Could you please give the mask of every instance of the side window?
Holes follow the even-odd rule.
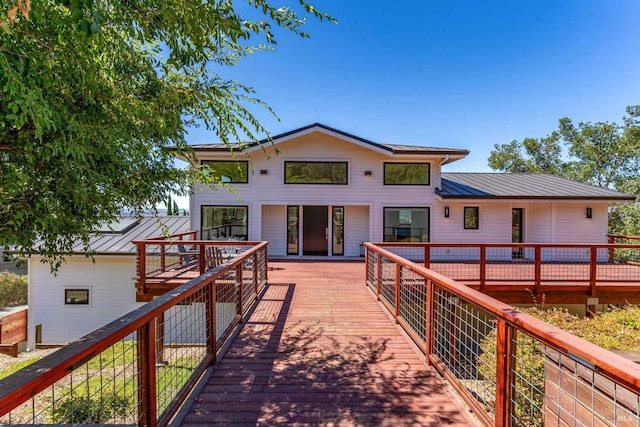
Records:
[[[89,289],[78,289],[72,288],[74,289],[65,289],[65,305],[89,305]]]
[[[479,207],[464,207],[464,229],[479,229]]]

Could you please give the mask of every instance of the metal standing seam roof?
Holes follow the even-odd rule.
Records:
[[[138,248],[130,242],[136,240],[141,240],[163,236],[165,231],[161,227],[159,220],[165,227],[169,234],[175,234],[189,231],[190,222],[189,217],[183,216],[159,216],[158,218],[152,216],[140,218],[139,222],[124,230],[124,233],[106,231],[97,233],[89,239],[89,248],[97,254],[107,254],[111,255],[120,254],[135,254]],[[72,249],[73,253],[82,254],[87,254],[82,242],[78,241]]]
[[[469,150],[413,145],[402,145],[377,143],[319,123],[315,123],[310,125],[299,128],[280,134],[274,136],[269,139],[264,139],[257,142],[222,144],[224,143],[204,144],[189,145],[195,151],[222,152],[241,151],[263,145],[267,145],[272,143],[276,143],[281,139],[316,128],[319,132],[323,130],[341,135],[347,138],[353,139],[377,149],[383,150],[393,154],[413,154],[446,155],[465,156],[469,154]],[[176,151],[176,146],[166,148],[171,151]]]
[[[521,199],[576,199],[634,201],[635,196],[608,189],[574,181],[558,176],[547,174],[525,173],[441,173],[441,187],[437,193],[443,198],[502,199],[516,198]]]

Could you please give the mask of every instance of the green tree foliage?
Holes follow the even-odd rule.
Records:
[[[0,8],[0,179],[0,246],[11,246],[31,254],[34,242],[41,240],[40,251],[52,261],[69,251],[78,236],[86,243],[92,230],[124,209],[137,212],[152,208],[174,193],[185,195],[194,179],[214,186],[217,182],[196,169],[180,170],[163,146],[176,145],[178,154],[190,157],[184,136],[188,127],[203,125],[220,141],[256,140],[258,134],[266,132],[249,109],[268,107],[254,95],[252,88],[221,76],[222,67],[231,66],[258,49],[274,50],[278,28],[307,38],[302,29],[306,16],[334,20],[301,0],[296,9],[272,6],[267,0],[221,1],[142,0],[138,1],[88,0],[45,0],[38,2],[16,0]]]
[[[526,172],[547,173],[567,177],[574,180],[617,190],[638,196],[640,195],[640,106],[628,106],[622,123],[598,122],[580,122],[577,126],[568,118],[559,119],[558,129],[546,137],[536,138],[526,138],[521,142],[515,140],[507,144],[496,144],[487,162],[492,169],[507,172]],[[610,211],[610,233],[640,235],[640,206],[636,203],[625,206],[616,207]]]
[[[5,272],[0,272],[0,307],[12,307],[27,304],[28,296],[28,281],[26,275],[19,275],[4,271]]]

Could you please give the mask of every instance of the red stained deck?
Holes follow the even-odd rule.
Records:
[[[424,360],[393,324],[364,285],[364,265],[360,262],[269,262],[269,285],[262,300],[251,317],[202,388],[183,420],[182,425],[371,425],[391,426],[406,425],[463,425],[476,424],[434,369],[425,365]]]

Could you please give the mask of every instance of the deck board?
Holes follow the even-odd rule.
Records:
[[[425,365],[423,356],[419,355],[382,310],[371,294],[364,286],[364,263],[308,262],[270,262],[269,285],[262,300],[217,367],[208,378],[182,422],[182,426],[213,425],[373,425],[387,426],[408,425],[468,425],[474,421],[434,369]]]

